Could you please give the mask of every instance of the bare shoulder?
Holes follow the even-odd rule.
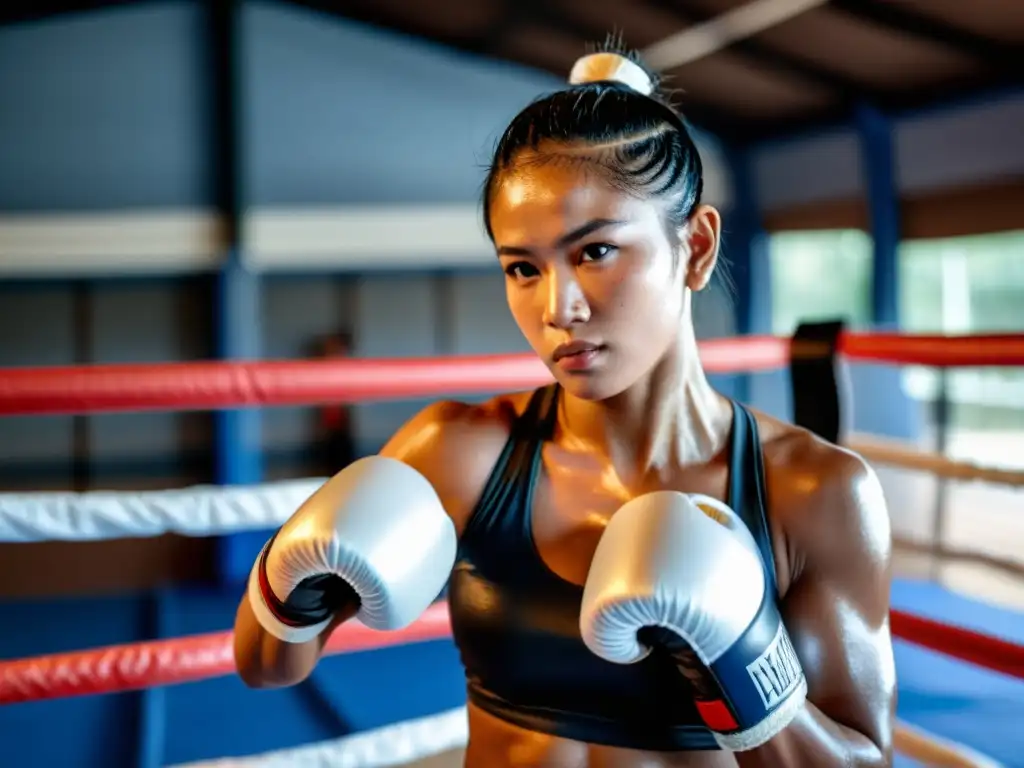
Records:
[[[523,412],[531,392],[499,395],[478,404],[449,400],[436,402],[427,406],[402,426],[381,450],[381,454],[399,459],[415,468],[431,482],[460,532],[468,520],[507,441],[514,421]]]
[[[819,576],[839,576],[849,569],[851,577],[867,571],[887,572],[891,553],[891,523],[881,484],[874,470],[860,455],[822,439],[808,431],[757,413],[761,433],[767,483],[768,503],[776,538],[784,540],[792,579],[809,570]]]

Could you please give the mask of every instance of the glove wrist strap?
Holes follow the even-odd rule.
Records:
[[[800,662],[781,617],[770,602],[766,601],[758,617],[745,634],[720,658],[708,664],[703,663],[692,653],[674,654],[680,669],[685,671],[693,687],[696,707],[704,723],[714,734],[720,746],[731,751],[744,751],[756,748],[775,736],[791,722],[805,702],[807,695],[807,684]]]
[[[792,722],[805,702],[807,694],[806,679],[801,679],[797,687],[782,704],[769,715],[754,726],[738,732],[726,733],[713,732],[717,742],[723,749],[736,752],[752,750],[764,744],[776,736]]]
[[[270,588],[265,569],[265,560],[271,541],[264,548],[256,560],[250,573],[247,592],[249,601],[256,619],[266,631],[283,642],[299,644],[314,640],[331,622],[331,616],[312,624],[300,624],[291,620],[280,610],[281,604]]]

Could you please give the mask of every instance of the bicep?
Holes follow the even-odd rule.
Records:
[[[878,480],[869,467],[859,466],[841,498],[835,500],[827,515],[828,529],[815,532],[816,539],[803,546],[805,566],[787,593],[782,608],[795,647],[805,667],[809,699],[829,718],[870,738],[879,747],[886,750],[890,744],[896,688],[895,667],[889,624],[891,544],[888,513]]]
[[[836,723],[863,734],[884,750],[891,740],[892,719],[895,702],[895,669],[888,618],[876,619],[874,609],[867,609],[847,594],[822,580],[810,579],[797,583],[787,598],[783,612],[792,640],[803,665],[807,679],[809,700]]]

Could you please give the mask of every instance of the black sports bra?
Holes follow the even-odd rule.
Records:
[[[582,742],[651,751],[719,749],[696,711],[689,684],[666,654],[654,653],[635,665],[617,665],[598,658],[582,643],[578,623],[583,588],[563,580],[546,567],[535,547],[531,527],[531,502],[540,467],[542,444],[552,436],[557,412],[557,385],[535,391],[523,415],[517,421],[463,535],[448,591],[453,634],[466,670],[469,700],[477,707],[505,721],[530,730]],[[728,503],[749,527],[762,552],[769,589],[776,591],[774,561],[765,508],[764,470],[755,420],[747,409],[734,402]]]

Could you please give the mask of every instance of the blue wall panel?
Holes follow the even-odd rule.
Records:
[[[0,211],[79,211],[158,207],[170,208],[204,206],[213,204],[212,170],[209,163],[207,81],[201,49],[204,13],[199,2],[148,3],[110,13],[82,14],[52,21],[0,27],[0,93],[4,105],[0,115]]]
[[[762,226],[754,179],[753,154],[748,148],[732,147],[727,156],[734,193],[732,207],[725,214],[723,225],[723,268],[728,268],[734,293],[733,300],[737,335],[755,335],[771,333],[771,287],[768,237]],[[757,396],[756,384],[773,374],[763,374],[757,377],[748,374],[734,377],[733,396],[746,403],[754,403]]]
[[[261,311],[261,278],[247,270],[233,254],[227,261],[218,280],[216,314],[219,356],[226,360],[259,360],[262,356]],[[261,430],[263,413],[256,408],[223,409],[214,414],[215,480],[220,485],[256,485],[264,479]],[[256,555],[268,536],[260,532],[223,536],[218,541],[218,576],[225,584],[239,584],[246,578]]]
[[[863,104],[856,112],[856,125],[860,142],[860,153],[866,184],[873,252],[871,293],[872,299],[872,323],[875,330],[896,330],[899,325],[899,284],[900,210],[893,120],[872,106]],[[914,440],[920,435],[920,414],[903,388],[901,367],[880,365],[858,365],[859,376],[854,385],[854,392],[870,393],[870,408],[860,420],[858,429],[892,437]]]
[[[514,65],[483,61],[431,44],[271,2],[249,2],[242,15],[245,77],[242,123],[246,130],[245,153],[251,203],[258,205],[312,205],[329,203],[464,202],[477,200],[483,178],[482,169],[503,125],[526,103],[559,83],[556,78]]]

